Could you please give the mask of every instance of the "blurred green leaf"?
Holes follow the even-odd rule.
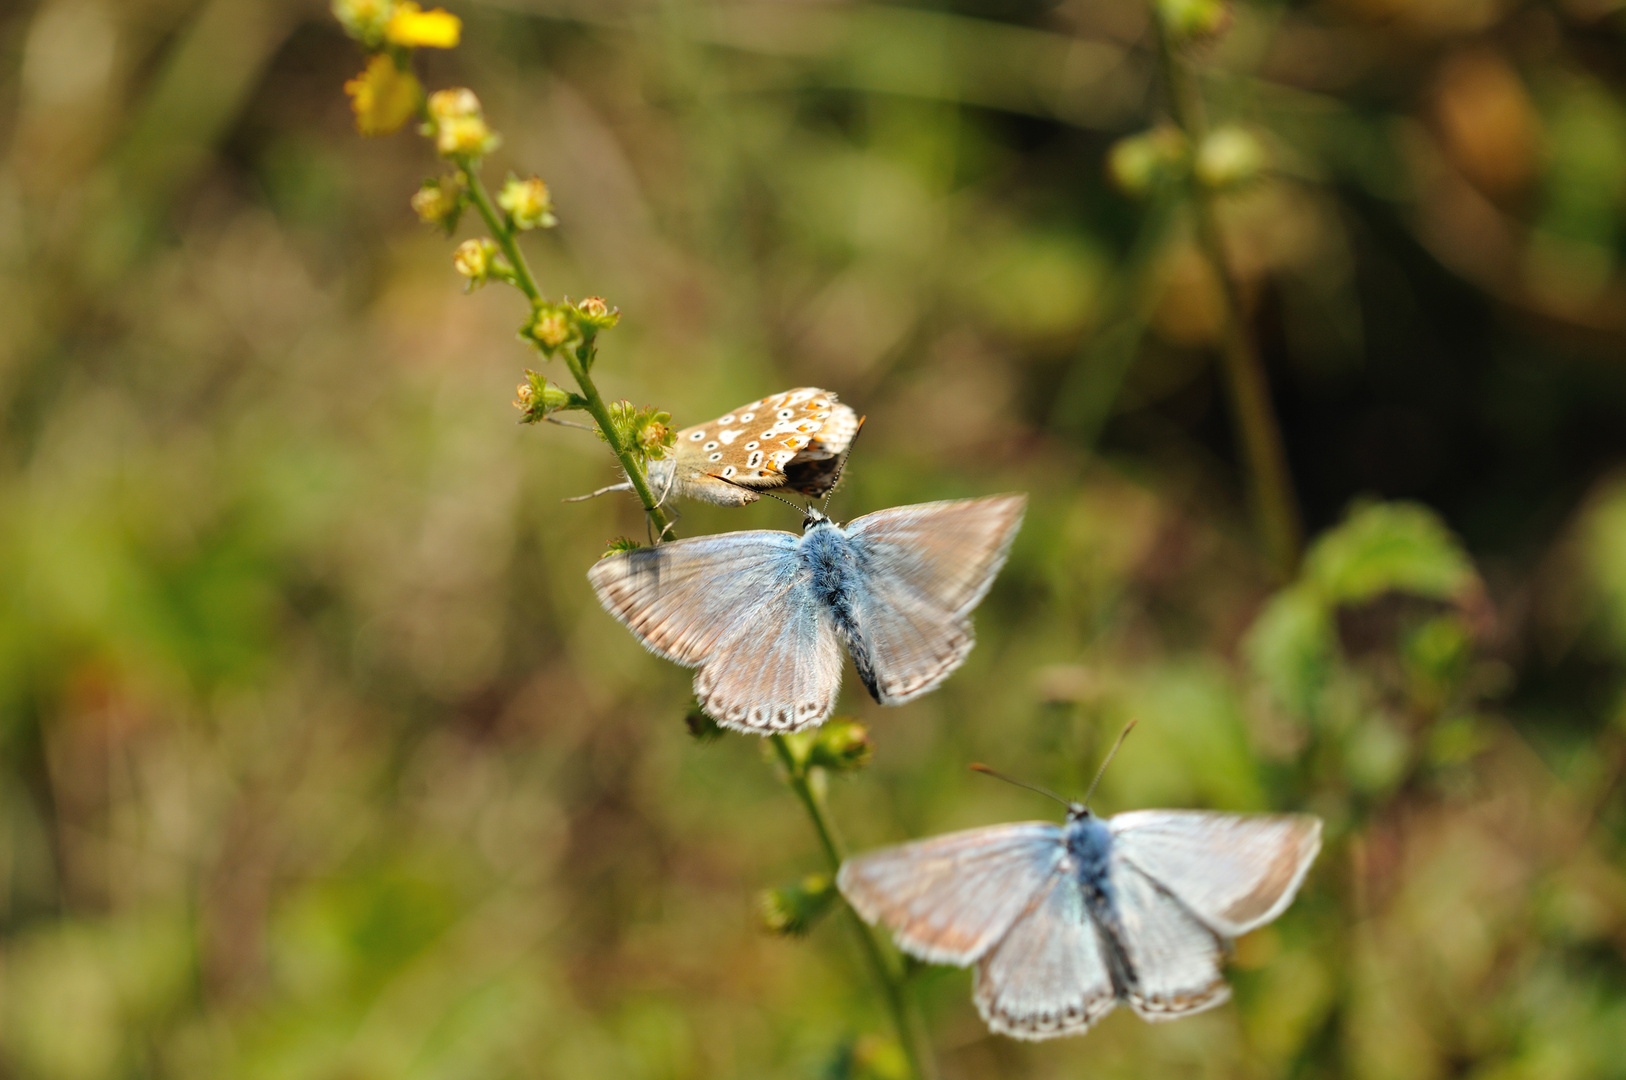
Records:
[[[1460,600],[1476,581],[1474,566],[1460,544],[1432,510],[1416,503],[1386,502],[1355,505],[1343,523],[1321,536],[1307,553],[1302,577],[1332,604],[1350,604],[1369,600],[1391,590],[1439,600]]]
[[[1249,630],[1243,648],[1253,671],[1292,714],[1302,717],[1314,716],[1336,659],[1337,645],[1330,612],[1318,593],[1302,584],[1284,589],[1272,597]]]

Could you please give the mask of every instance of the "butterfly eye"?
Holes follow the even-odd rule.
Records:
[[[754,440],[745,444],[745,450],[755,450],[760,445],[758,441]]]
[[[708,451],[715,450],[720,445],[715,439],[704,444],[703,449]]]
[[[699,441],[705,438],[705,433],[703,430],[694,432],[690,437],[692,441]]]
[[[710,454],[708,460],[715,462],[721,460],[724,455],[720,452],[715,452]]]
[[[761,465],[764,456],[761,450],[752,453],[747,460],[748,467],[755,468]]]
[[[718,423],[721,425],[725,425],[732,424],[736,419],[734,415],[732,414],[719,418]]]
[[[736,473],[736,466],[728,466],[723,469],[721,475],[725,478],[731,477]]]
[[[754,418],[754,413],[748,412],[740,415],[739,420],[743,423],[751,422]]]
[[[794,410],[787,408],[781,410],[775,415],[782,420],[789,420],[794,414]]]

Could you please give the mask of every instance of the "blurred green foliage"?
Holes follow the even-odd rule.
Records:
[[[1584,1078],[1626,1075],[1626,376],[1626,15],[1616,1],[1338,0],[1234,4],[1225,30],[1195,53],[1212,125],[1253,139],[1208,152],[1254,177],[1224,192],[1221,225],[1264,358],[1313,544],[1293,581],[1276,580],[1252,539],[1215,353],[1217,298],[1179,205],[1119,193],[1109,161],[1153,175],[1185,155],[1131,142],[1165,118],[1143,4],[1129,0],[952,0],[939,3],[454,0],[463,46],[419,57],[426,87],[474,86],[503,141],[488,175],[542,176],[559,224],[524,238],[550,296],[604,296],[623,313],[594,370],[606,393],[690,423],[786,386],[826,385],[869,417],[835,513],[1010,489],[1034,498],[1009,566],[977,614],[979,647],[943,691],[895,711],[848,694],[874,745],[808,744],[826,767],[874,752],[862,773],[826,776],[830,808],[855,848],[1051,811],[1028,794],[966,773],[973,759],[1075,793],[1124,721],[1140,721],[1095,799],[1103,813],[1152,805],[1313,810],[1329,820],[1328,845],[1298,905],[1236,948],[1234,1005],[1168,1026],[1116,1015],[1083,1039],[1031,1046],[988,1037],[955,970],[915,971],[946,1076]],[[822,868],[806,823],[750,739],[688,737],[689,674],[646,654],[596,606],[582,574],[613,535],[646,535],[629,500],[560,503],[615,479],[603,447],[582,431],[514,423],[524,307],[505,289],[461,295],[450,244],[408,206],[437,163],[416,135],[360,140],[341,89],[362,61],[321,5],[300,0],[24,0],[0,9],[0,1066],[16,1078],[891,1077],[903,1068],[840,919],[788,941],[759,929],[759,890]],[[771,501],[738,511],[686,506],[682,533],[796,525]]]

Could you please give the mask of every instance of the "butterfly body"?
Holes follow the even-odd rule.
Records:
[[[1138,811],[1103,820],[1075,803],[1064,825],[1034,822],[975,829],[874,852],[846,861],[837,877],[839,888],[865,920],[886,924],[902,950],[930,962],[975,965],[974,1002],[991,1030],[1027,1040],[1080,1033],[1123,1001],[1145,1020],[1173,1019],[1219,1005],[1230,995],[1220,969],[1229,940],[1275,918],[1291,901],[1320,846],[1320,821],[1304,815],[1244,815],[1181,811]]]
[[[837,465],[858,429],[858,418],[851,408],[839,402],[833,392],[806,386],[754,401],[718,418],[679,431],[669,456],[649,462],[648,479],[658,497],[675,495],[725,506],[739,506],[758,501],[765,490],[793,491],[815,497],[825,496],[837,479]]]
[[[722,725],[760,734],[799,730],[821,723],[833,710],[841,679],[840,645],[845,644],[868,691],[882,705],[904,704],[936,687],[961,664],[973,645],[969,616],[1002,566],[1023,514],[1025,496],[1011,495],[892,508],[861,517],[843,526],[809,510],[802,535],[773,531],[737,532],[674,542],[609,556],[589,570],[589,578],[606,610],[627,625],[646,647],[667,659],[699,669],[694,686],[702,708]]]

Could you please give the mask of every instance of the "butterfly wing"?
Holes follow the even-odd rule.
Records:
[[[834,394],[818,388],[802,387],[751,402],[717,419],[679,431],[672,451],[670,481],[673,490],[682,496],[734,507],[759,500],[759,491],[779,488],[787,483],[786,470],[796,458],[812,449],[819,454],[828,452],[816,440],[833,418],[838,419],[831,437],[839,438],[842,422],[836,415],[839,408],[850,416],[851,410],[837,404]],[[661,468],[663,480],[669,475]]]
[[[606,611],[625,624],[647,648],[664,658],[692,668],[704,663],[724,640],[749,621],[756,609],[780,591],[788,558],[794,551],[797,538],[788,532],[758,530],[682,540],[607,556],[589,568],[588,578]]]
[[[905,703],[935,688],[962,663],[974,644],[968,613],[982,600],[1005,561],[1025,510],[1026,496],[1020,494],[892,508],[858,518],[846,527],[863,585],[857,592],[857,617],[863,640],[848,642],[860,674],[876,701],[889,705]]]
[[[859,427],[859,419],[854,410],[844,404],[836,403],[813,440],[784,467],[785,479],[779,490],[793,491],[815,498],[823,498],[836,482],[841,461]]]
[[[1129,968],[1125,995],[1136,1014],[1149,1021],[1173,1019],[1219,1005],[1229,998],[1229,989],[1222,976],[1222,946],[1218,936],[1169,893],[1117,852],[1115,847],[1110,870],[1118,925],[1111,928]]]
[[[796,536],[777,531],[749,531],[678,541],[610,556],[596,563],[587,574],[604,607],[654,653],[685,666],[700,668],[694,686],[705,711],[723,725],[754,732],[790,731],[820,723],[833,708],[840,681],[840,649],[828,615],[814,604],[795,556]]]
[[[1310,815],[1248,815],[1185,811],[1148,810],[1121,814],[1109,819],[1116,853],[1152,879],[1212,929],[1225,937],[1235,937],[1275,919],[1290,904],[1321,845],[1321,820]]]
[[[805,578],[780,583],[775,594],[740,621],[739,629],[722,642],[697,673],[693,688],[703,710],[725,727],[761,735],[793,732],[820,725],[834,709],[841,681],[842,661],[837,635],[827,608],[816,603]]]
[[[885,924],[902,950],[929,962],[964,966],[977,960],[1005,934],[1052,875],[1063,854],[1060,829],[1051,823],[1031,822],[972,829],[875,851],[845,860],[836,879],[841,892],[866,922]]]
[[[981,1016],[994,1032],[1022,1039],[1035,1040],[1081,1033],[1115,1007],[1117,995],[1098,931],[1086,911],[1081,887],[1072,875],[1059,872],[1052,875],[993,950],[978,963],[972,996]]]

